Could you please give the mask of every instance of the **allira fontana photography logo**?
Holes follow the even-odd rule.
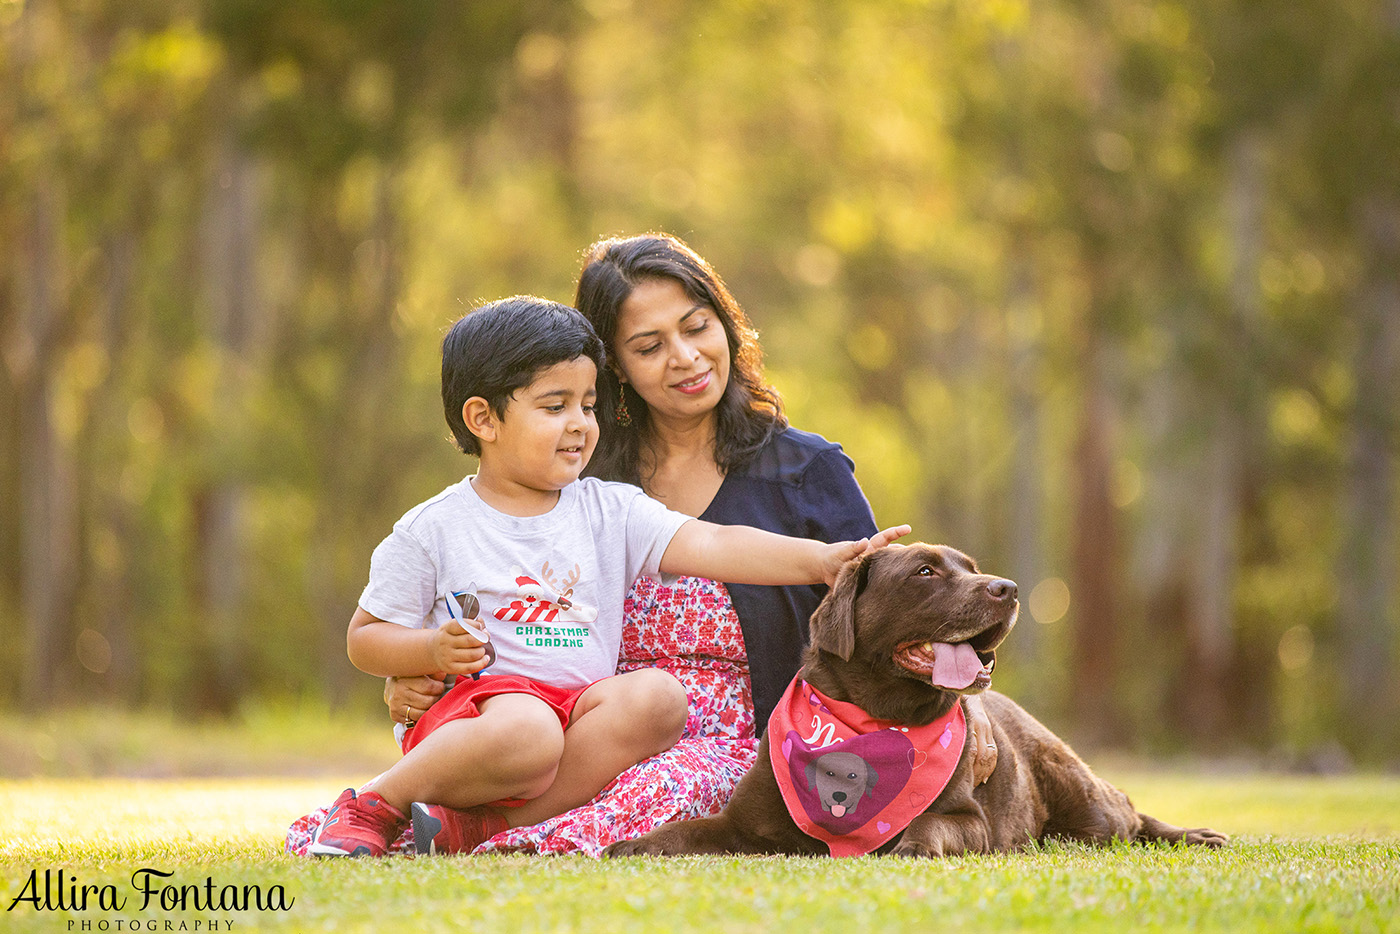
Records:
[[[181,882],[174,879],[174,873],[147,867],[132,872],[128,887],[121,888],[115,883],[98,884],[86,883],[60,869],[32,870],[6,910],[11,912],[27,906],[36,911],[119,913],[123,911],[198,912],[202,917],[193,920],[126,917],[95,920],[69,920],[69,930],[128,931],[232,931],[234,921],[212,917],[216,913],[289,911],[295,902],[282,884],[220,884],[209,876],[198,882]]]

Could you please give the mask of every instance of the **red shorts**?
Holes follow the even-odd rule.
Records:
[[[474,718],[480,715],[479,704],[491,697],[506,694],[523,694],[540,698],[558,715],[562,729],[568,727],[573,710],[581,696],[592,684],[579,689],[564,689],[540,683],[524,677],[511,675],[490,675],[474,680],[467,676],[458,676],[457,683],[418,720],[413,728],[406,731],[401,744],[403,752],[407,753],[437,728],[453,720]]]

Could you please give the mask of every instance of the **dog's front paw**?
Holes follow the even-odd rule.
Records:
[[[646,855],[662,856],[670,855],[676,851],[667,847],[663,839],[658,838],[654,832],[634,839],[614,842],[604,850],[602,856],[606,858]]]
[[[651,852],[645,845],[642,839],[638,839],[619,841],[612,844],[605,848],[602,853],[602,858],[608,859],[638,855],[646,855]]]
[[[988,838],[984,823],[963,818],[925,813],[913,821],[899,838],[891,853],[896,856],[924,858],[952,857],[971,852],[988,852]]]
[[[1186,829],[1182,836],[1182,841],[1187,844],[1194,845],[1202,845],[1213,848],[1219,848],[1229,842],[1229,836],[1209,828]]]
[[[900,841],[891,852],[892,856],[911,858],[935,858],[943,856],[942,848],[937,841],[913,840],[906,838]]]

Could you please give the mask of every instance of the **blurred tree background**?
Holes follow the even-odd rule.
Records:
[[[398,0],[0,0],[0,703],[29,711],[67,702],[230,714],[249,702],[303,698],[369,702],[381,686],[345,661],[344,634],[375,545],[404,510],[471,469],[447,442],[438,399],[438,343],[446,325],[479,301],[526,291],[569,302],[581,250],[597,236],[662,229],[683,236],[719,269],[762,331],[769,369],[795,424],[844,443],[882,522],[911,521],[919,538],[951,542],[1022,584],[1024,608],[997,683],[1079,742],[1152,752],[1249,750],[1299,758],[1333,747],[1372,763],[1400,757],[1400,428],[1400,0],[653,0]]]

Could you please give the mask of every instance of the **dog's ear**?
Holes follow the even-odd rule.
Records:
[[[815,761],[810,761],[806,766],[804,772],[809,791],[813,789],[817,786],[815,780],[817,768]]]
[[[862,555],[845,565],[839,573],[835,583],[810,619],[809,634],[812,645],[838,656],[848,662],[854,649],[855,635],[855,609],[856,599],[866,586],[869,566],[876,552]]]
[[[878,780],[878,773],[867,761],[867,778],[865,794],[867,796],[873,797],[874,787]]]

